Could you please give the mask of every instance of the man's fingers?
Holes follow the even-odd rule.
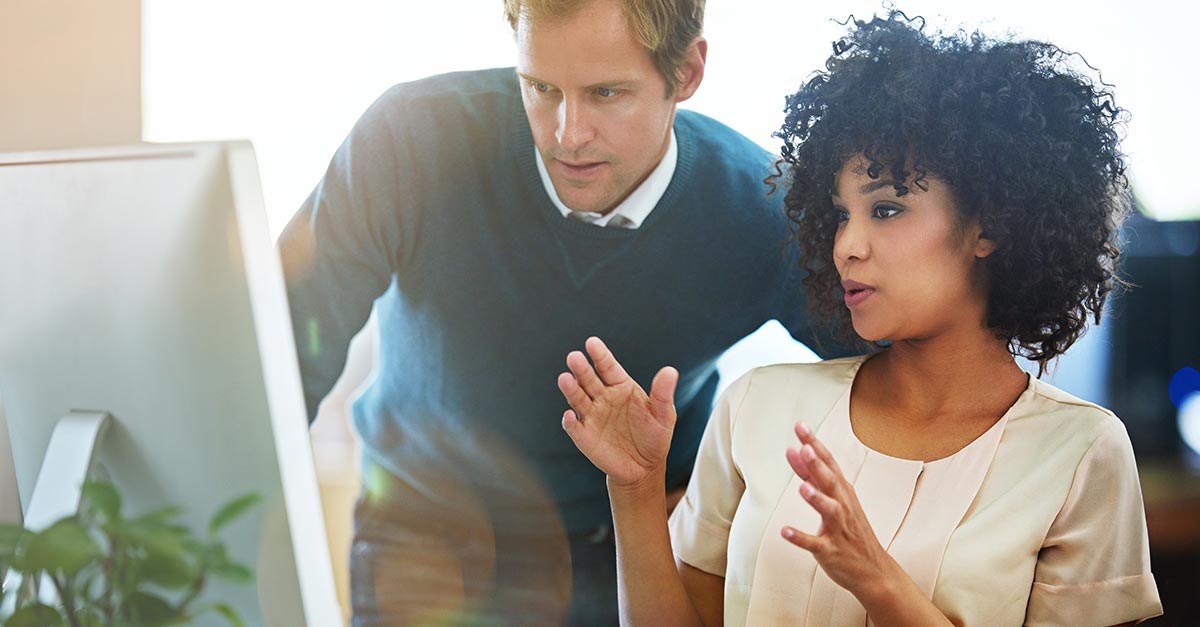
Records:
[[[593,399],[603,392],[604,385],[583,353],[579,351],[572,351],[567,356],[566,363],[579,385],[586,394]]]
[[[657,373],[652,382],[650,392],[651,413],[662,422],[668,423],[674,419],[674,395],[679,375],[677,370],[672,367],[664,367]]]
[[[629,376],[606,345],[597,337],[592,336],[585,341],[585,349],[595,365],[595,370],[603,382],[609,385],[615,385],[628,380]]]
[[[584,427],[575,411],[569,409],[564,412],[562,420],[562,426],[572,440],[579,446],[579,438],[583,433]]]
[[[582,415],[586,416],[590,413],[592,406],[592,399],[582,390],[575,377],[569,373],[565,372],[558,376],[557,383],[559,390],[563,394],[569,405]]]

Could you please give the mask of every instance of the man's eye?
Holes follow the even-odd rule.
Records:
[[[615,90],[610,88],[600,87],[595,90],[595,94],[603,98],[610,98],[617,95],[618,92]]]
[[[544,93],[550,91],[550,86],[546,83],[531,81],[530,85],[533,90],[540,93]]]

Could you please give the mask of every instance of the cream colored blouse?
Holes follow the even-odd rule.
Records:
[[[854,436],[848,415],[851,384],[865,356],[812,364],[789,364],[756,369],[734,383],[719,399],[704,436],[688,491],[670,519],[673,549],[684,563],[725,578],[725,625],[861,626],[870,624],[861,603],[822,572],[812,555],[780,538],[784,524],[816,534],[821,518],[798,494],[799,480],[786,461],[785,449],[798,444],[792,426],[803,419],[832,453],[852,485],[881,544],[953,623],[969,625],[1110,625],[1161,615],[1161,605],[1150,567],[1144,509],[1133,452],[1122,423],[1112,413],[1032,378],[1014,406],[988,431],[951,457],[925,462],[894,458],[869,449]]]

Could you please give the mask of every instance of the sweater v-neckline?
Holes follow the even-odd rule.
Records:
[[[695,144],[692,130],[685,124],[680,124],[677,110],[674,128],[677,145],[677,162],[671,181],[651,212],[637,229],[593,225],[563,216],[548,195],[537,170],[532,132],[522,106],[518,103],[514,110],[511,142],[520,174],[538,199],[534,208],[546,224],[568,279],[576,289],[581,289],[599,273],[623,256],[646,230],[656,228],[659,222],[670,218],[690,177],[694,158]],[[580,244],[612,247],[592,263],[587,263],[575,250]]]

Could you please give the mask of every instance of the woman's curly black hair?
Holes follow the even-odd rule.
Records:
[[[984,236],[997,246],[984,261],[990,284],[986,323],[1014,354],[1039,362],[1043,370],[1084,332],[1089,316],[1098,322],[1107,295],[1120,280],[1115,274],[1117,228],[1130,206],[1124,159],[1118,147],[1119,131],[1127,115],[1115,105],[1109,88],[1081,58],[1044,42],[994,40],[977,33],[926,34],[923,20],[892,10],[885,18],[849,19],[850,35],[837,43],[824,68],[787,99],[785,122],[776,136],[783,140],[782,156],[768,182],[773,188],[782,177],[787,188],[784,203],[800,248],[813,312],[846,334],[851,329],[831,251],[839,219],[830,201],[835,175],[850,157],[863,155],[871,179],[887,171],[900,197],[913,185],[927,190],[926,177],[935,176],[949,186],[963,224],[978,219]]]

